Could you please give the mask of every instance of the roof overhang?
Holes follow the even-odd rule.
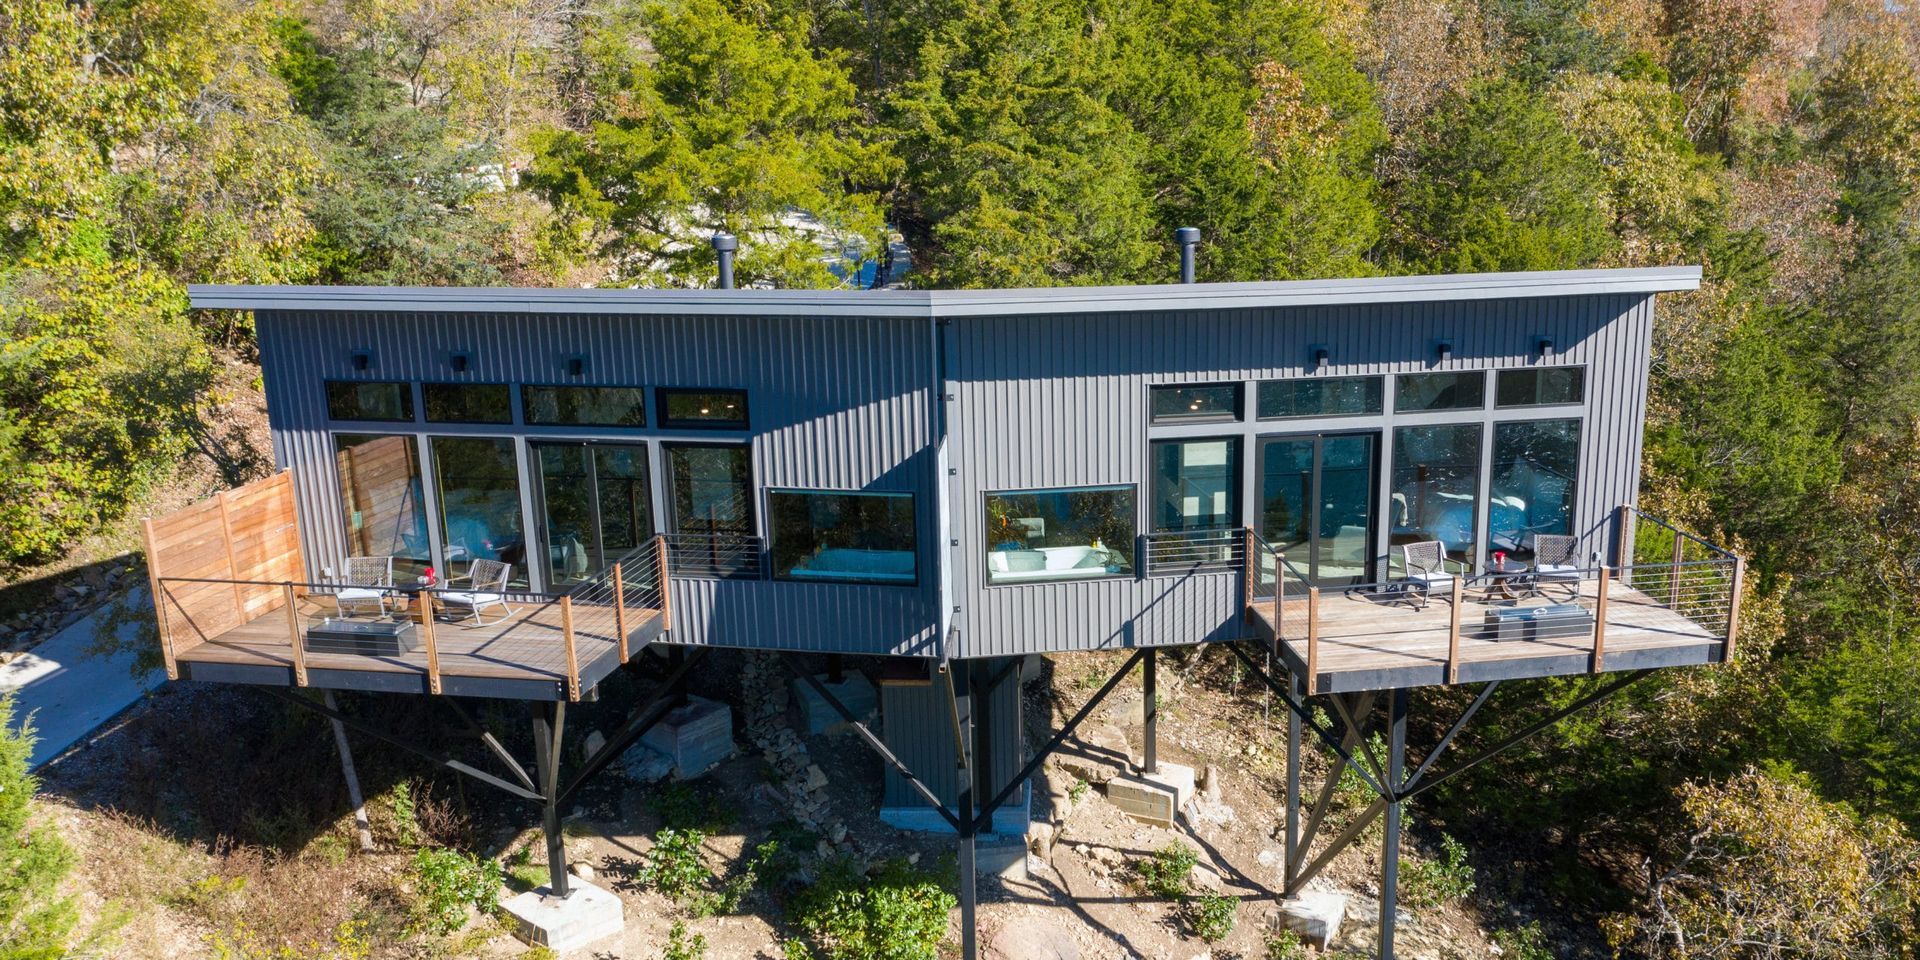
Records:
[[[1243,283],[1181,284],[988,290],[884,291],[566,289],[526,288],[195,285],[188,288],[194,308],[339,312],[796,316],[929,318],[1269,308],[1612,295],[1641,295],[1698,289],[1702,278],[1699,266],[1416,276]]]

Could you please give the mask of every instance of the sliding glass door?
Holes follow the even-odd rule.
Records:
[[[528,582],[527,552],[522,520],[520,476],[514,441],[510,438],[437,436],[429,438],[437,504],[440,514],[444,570],[440,580],[466,576],[473,560],[499,560],[511,565],[510,585],[523,588]]]
[[[1373,506],[1376,477],[1377,433],[1264,437],[1259,440],[1258,472],[1260,521],[1263,538],[1288,557],[1289,563],[1316,585],[1358,584],[1372,579]]]
[[[563,589],[589,579],[654,535],[646,446],[638,445],[561,442],[532,444],[538,481],[538,510],[542,548],[540,556],[549,589]]]

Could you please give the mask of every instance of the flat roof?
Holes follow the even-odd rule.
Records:
[[[198,308],[273,311],[751,315],[927,318],[1260,308],[1344,304],[1405,303],[1619,294],[1639,295],[1698,289],[1701,279],[1700,266],[1409,276],[1294,281],[1007,289],[910,291],[719,290],[335,286],[189,285],[191,305]]]

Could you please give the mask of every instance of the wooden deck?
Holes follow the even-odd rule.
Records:
[[[511,615],[481,627],[436,621],[432,631],[442,694],[548,700],[574,698],[619,667],[621,651],[613,606],[585,603],[572,604],[573,655],[570,663],[563,612],[557,603],[537,600],[511,603]],[[176,661],[187,679],[295,686],[296,667],[291,634],[336,613],[332,600],[324,596],[302,596],[297,601],[293,626],[283,606],[198,642],[181,643],[194,632],[175,623]],[[431,692],[428,653],[416,627],[415,650],[402,656],[303,652],[307,686],[387,692]],[[629,606],[625,612],[629,658],[660,635],[665,621],[659,610]]]
[[[1312,675],[1312,692],[1332,693],[1719,663],[1727,646],[1724,630],[1712,630],[1616,579],[1581,581],[1577,598],[1508,600],[1473,591],[1463,595],[1456,628],[1453,605],[1441,596],[1419,611],[1399,596],[1325,588],[1318,599],[1317,638],[1309,642],[1305,597],[1289,596],[1283,606],[1280,652],[1293,672]],[[1589,620],[1577,617],[1554,624],[1568,636],[1532,637],[1531,631],[1508,629],[1509,639],[1498,639],[1487,618],[1495,609],[1554,605],[1578,605]],[[1267,599],[1253,606],[1264,638],[1274,637],[1275,604]],[[1608,587],[1605,605],[1600,604],[1600,585]],[[1604,631],[1594,627],[1603,617]]]

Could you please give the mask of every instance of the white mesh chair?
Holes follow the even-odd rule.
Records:
[[[1405,544],[1401,546],[1403,562],[1403,591],[1418,610],[1422,609],[1436,593],[1451,599],[1452,587],[1457,575],[1447,569],[1448,562],[1444,541],[1433,540]]]
[[[498,610],[504,616],[512,612],[504,597],[511,574],[511,564],[493,560],[472,560],[465,576],[447,579],[448,586],[464,581],[467,588],[463,590],[451,590],[437,595],[436,600],[451,620],[470,621],[471,625],[485,625],[484,614],[487,610]]]
[[[1533,571],[1537,587],[1543,593],[1563,594],[1568,598],[1577,596],[1581,577],[1578,560],[1578,537],[1565,535],[1534,534],[1533,539],[1534,558]]]
[[[338,613],[343,618],[371,607],[378,611],[378,615],[384,616],[389,612],[390,590],[382,588],[392,588],[393,557],[348,557],[345,563],[345,576],[336,581],[343,585],[333,593]]]

